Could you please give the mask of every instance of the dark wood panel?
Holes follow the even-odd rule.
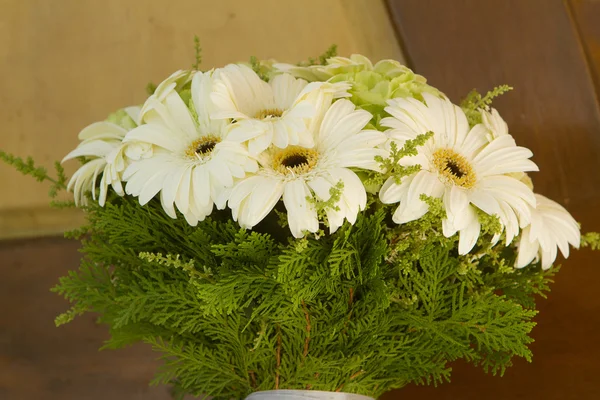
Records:
[[[600,1],[596,0],[567,0],[574,24],[578,30],[579,35],[583,49],[587,58],[589,67],[596,89],[597,94],[600,93]]]
[[[79,262],[78,243],[61,239],[42,239],[38,240],[0,242],[0,270],[2,274],[0,281],[0,400],[104,400],[108,399],[147,400],[166,400],[170,398],[166,387],[148,387],[158,364],[155,360],[157,356],[148,346],[140,345],[116,351],[97,351],[108,335],[106,326],[97,326],[94,315],[86,315],[58,329],[54,325],[54,317],[66,309],[68,303],[49,290],[67,270],[76,268]]]
[[[592,73],[598,64],[596,57],[586,57],[582,43],[596,43],[599,18],[589,14],[592,9],[597,13],[600,1],[574,1],[574,13],[562,0],[388,0],[389,10],[412,67],[456,102],[473,87],[483,91],[505,82],[516,88],[495,103],[519,143],[532,149],[541,171],[533,176],[536,190],[566,205],[586,230],[600,230],[600,118]],[[573,255],[558,276],[549,299],[541,302],[533,343],[534,360],[531,364],[518,360],[503,378],[492,377],[473,367],[457,362],[451,383],[435,388],[409,386],[384,398],[461,399],[588,399],[600,398],[600,380],[595,378],[600,372],[600,349],[596,343],[600,329],[600,299],[595,294],[600,273],[597,254],[584,251]],[[586,21],[588,27],[574,25],[573,20]]]

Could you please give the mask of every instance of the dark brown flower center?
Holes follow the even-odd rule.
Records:
[[[475,173],[471,164],[465,157],[451,149],[439,149],[433,153],[433,164],[439,174],[446,181],[465,188],[471,188],[475,185],[476,181]]]
[[[217,142],[213,140],[213,141],[206,142],[199,145],[196,150],[196,153],[203,155],[207,153],[209,153],[213,150],[217,143]]]
[[[269,109],[263,109],[258,112],[255,116],[255,118],[260,119],[265,119],[272,118],[281,117],[283,113],[283,110],[276,108],[273,108]]]
[[[216,145],[220,142],[220,138],[216,136],[212,135],[206,135],[192,142],[186,151],[186,155],[191,158],[196,160],[210,155],[214,149]]]
[[[451,160],[448,160],[446,166],[447,170],[459,179],[466,175],[455,162]]]
[[[292,174],[300,174],[308,172],[317,164],[318,158],[318,154],[316,150],[297,146],[288,146],[287,148],[279,150],[273,155],[273,169],[285,175]]]
[[[302,154],[292,154],[281,160],[281,165],[288,168],[295,168],[303,165],[308,164],[308,160],[306,156]]]

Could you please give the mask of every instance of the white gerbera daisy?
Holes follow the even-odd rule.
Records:
[[[308,84],[305,80],[295,78],[288,74],[276,75],[269,83],[265,82],[250,68],[244,65],[230,64],[223,69],[214,85],[211,98],[217,108],[213,117],[223,119],[231,118],[238,122],[231,127],[230,136],[231,140],[242,142],[248,141],[248,148],[251,154],[258,154],[273,144],[281,149],[291,145],[310,147],[314,145],[312,136],[307,132],[306,119],[314,116],[317,112],[315,104],[309,100],[315,96],[308,96],[311,92],[320,88],[334,89],[335,95],[339,97],[345,96],[347,85],[336,85],[317,83]]]
[[[539,194],[534,194],[537,201],[537,207],[531,209],[531,224],[523,229],[518,247],[518,255],[516,263],[517,268],[522,268],[534,261],[541,261],[543,270],[549,269],[557,257],[557,247],[566,259],[569,255],[569,244],[576,248],[580,246],[580,234],[579,225],[566,209],[557,203]]]
[[[76,158],[83,157],[89,160],[74,173],[67,186],[67,190],[73,190],[75,203],[78,206],[87,204],[86,192],[91,192],[93,200],[98,200],[99,206],[104,206],[109,186],[113,187],[114,191],[121,197],[124,193],[121,181],[121,175],[126,166],[127,162],[122,153],[123,146],[122,141],[129,129],[133,128],[138,125],[140,107],[128,107],[123,110],[127,121],[122,118],[120,125],[112,122],[104,121],[94,123],[83,129],[78,136],[81,142],[75,149],[65,156],[62,162]],[[101,173],[102,175],[99,186],[98,198],[95,191],[97,179]]]
[[[509,135],[502,135],[489,142],[486,137],[487,128],[482,123],[470,129],[463,111],[448,100],[424,93],[425,104],[412,98],[390,100],[385,110],[393,116],[382,120],[381,125],[391,128],[386,134],[401,147],[405,141],[428,132],[433,132],[433,136],[422,146],[418,148],[418,156],[403,158],[400,162],[404,165],[420,165],[422,170],[403,178],[399,184],[390,177],[380,191],[380,200],[386,204],[401,202],[393,216],[394,222],[401,224],[418,219],[428,211],[428,205],[419,199],[421,194],[443,199],[447,216],[443,222],[444,234],[449,237],[460,231],[459,254],[466,254],[473,248],[479,236],[481,228],[474,205],[489,215],[498,215],[509,235],[514,236],[518,230],[519,223],[523,226],[529,223],[530,206],[535,207],[535,199],[531,190],[516,178],[505,175],[510,173],[537,170],[537,166],[529,159],[532,155],[531,150],[516,146],[514,139]]]
[[[300,238],[307,232],[316,232],[319,228],[318,214],[309,199],[326,201],[330,199],[330,191],[340,180],[343,184],[341,196],[336,209],[329,208],[326,213],[331,232],[337,230],[346,218],[352,225],[356,220],[358,212],[364,209],[367,198],[365,188],[358,176],[350,168],[359,168],[375,170],[379,167],[374,159],[376,155],[385,156],[386,152],[375,147],[387,141],[384,133],[372,130],[362,130],[372,117],[368,111],[356,110],[354,104],[347,100],[337,100],[326,112],[312,133],[315,144],[312,148],[293,146],[282,149],[272,146],[260,155],[259,160],[261,167],[257,173],[242,180],[233,188],[228,203],[234,218],[243,228],[251,228],[260,222],[270,212],[282,196],[287,211],[288,221],[293,237]]]
[[[244,177],[247,171],[254,171],[258,168],[255,160],[251,160],[244,145],[225,139],[229,122],[225,120],[215,120],[211,119],[212,105],[210,97],[213,81],[213,72],[196,72],[192,80],[192,99],[193,107],[188,107],[171,84],[171,91],[163,94],[163,102],[153,97],[144,105],[144,124],[129,132],[123,141],[127,143],[142,143],[151,144],[154,148],[151,156],[133,161],[123,174],[123,178],[127,181],[126,192],[139,197],[140,204],[144,205],[160,192],[161,203],[166,213],[172,218],[176,218],[175,205],[190,225],[195,225],[211,213],[214,203],[220,209],[224,208],[227,199],[222,197],[227,189],[233,186],[234,179]]]

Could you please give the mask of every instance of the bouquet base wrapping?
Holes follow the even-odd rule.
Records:
[[[255,392],[246,397],[246,400],[303,400],[307,399],[322,400],[374,400],[373,398],[358,394],[310,390],[272,390],[268,391],[263,391]]]

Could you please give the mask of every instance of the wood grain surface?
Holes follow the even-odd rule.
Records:
[[[97,351],[103,341],[108,338],[107,328],[96,324],[94,315],[86,315],[60,328],[54,326],[54,317],[67,309],[69,303],[48,290],[70,269],[76,268],[79,263],[78,242],[55,238],[33,240],[0,242],[0,270],[3,274],[0,284],[0,400],[166,400],[170,398],[166,387],[148,387],[157,365],[156,356],[147,346],[139,345],[117,351]]]
[[[598,94],[600,90],[600,1],[596,0],[570,0],[565,3],[568,8],[572,21],[573,25],[577,31],[590,71]]]
[[[519,0],[388,0],[388,6],[410,65],[457,102],[473,87],[483,92],[499,84],[508,84],[516,88],[494,103],[507,122],[518,143],[532,149],[541,172],[533,174],[535,190],[567,206],[585,230],[600,230],[600,114],[597,83],[600,6],[599,1]],[[480,370],[457,362],[451,383],[435,389],[411,386],[385,396],[386,400],[411,398],[443,400],[448,399],[600,399],[599,362],[600,298],[596,295],[600,274],[598,254],[583,250],[569,258],[558,276],[548,300],[541,300],[537,326],[534,330],[533,364],[518,360],[503,378],[487,376]]]

